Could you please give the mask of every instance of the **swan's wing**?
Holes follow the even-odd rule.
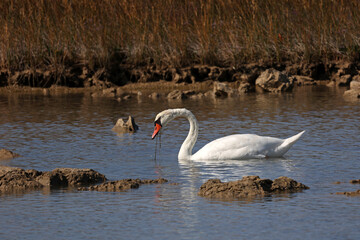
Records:
[[[236,135],[232,135],[217,139],[207,144],[191,157],[195,160],[204,159],[202,160],[211,159],[234,159],[257,158],[264,157],[273,152],[278,146],[282,144],[284,140],[276,138],[268,137],[264,137],[252,134],[238,134]]]

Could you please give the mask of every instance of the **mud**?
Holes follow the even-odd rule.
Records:
[[[41,189],[41,188],[48,187],[52,188],[55,187],[62,187],[75,186],[88,185],[102,182],[106,181],[106,177],[98,172],[91,169],[60,168],[55,169],[51,171],[45,172],[38,171],[33,169],[29,170],[25,170],[20,168],[4,166],[0,166],[0,193],[7,193]]]
[[[125,179],[116,181],[112,181],[106,182],[101,184],[88,187],[84,187],[78,188],[78,190],[87,191],[91,191],[112,192],[121,192],[126,191],[130,189],[136,189],[140,187],[140,185],[145,184],[161,184],[166,183],[169,181],[163,178],[158,178],[160,179],[153,179],[155,180],[147,179],[143,180],[137,179]]]
[[[287,177],[280,177],[274,180],[266,179],[262,179],[258,176],[245,176],[240,180],[228,182],[222,182],[218,179],[213,179],[209,180],[202,185],[198,193],[199,196],[224,200],[233,200],[245,198],[253,198],[258,196],[262,196],[261,197],[279,193],[289,193],[301,191],[305,189],[310,189],[306,185],[299,183],[292,179]]]

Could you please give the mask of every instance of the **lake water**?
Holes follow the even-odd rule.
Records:
[[[91,168],[105,174],[109,180],[128,178],[154,178],[163,177],[178,185],[165,184],[159,185],[143,185],[138,189],[120,193],[80,192],[75,189],[60,189],[48,191],[35,191],[22,194],[0,196],[0,239],[358,239],[360,235],[360,197],[349,197],[332,194],[339,191],[353,191],[359,189],[360,185],[350,185],[349,180],[360,178],[360,101],[348,101],[342,97],[342,89],[332,89],[324,87],[302,87],[291,93],[277,95],[267,94],[250,94],[239,98],[172,101],[143,98],[119,102],[112,99],[92,98],[78,94],[62,96],[18,95],[0,95],[0,148],[10,149],[23,156],[0,164],[44,171],[60,167]],[[178,119],[171,122],[161,136],[161,148],[157,147],[157,155],[155,160],[155,140],[151,140],[154,119],[157,113],[166,108],[188,107],[196,116],[200,125],[199,139],[195,147],[195,151],[208,142],[216,138],[235,133],[249,133],[284,138],[306,130],[303,136],[282,159],[228,161],[217,163],[178,162],[177,153],[189,129],[186,119]],[[282,176],[287,176],[307,185],[311,188],[302,192],[255,199],[251,201],[218,201],[197,196],[198,189],[207,179],[216,178],[226,181],[241,179],[244,175],[256,175],[272,179]],[[140,128],[135,134],[117,134],[111,130],[118,118],[127,118],[130,114],[134,117]],[[345,182],[341,184],[333,184],[337,181]]]

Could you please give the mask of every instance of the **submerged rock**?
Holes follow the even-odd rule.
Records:
[[[299,183],[292,179],[287,177],[279,177],[273,181],[269,179],[262,179],[258,176],[245,176],[240,180],[228,182],[222,182],[218,179],[211,179],[204,183],[200,188],[198,195],[204,197],[223,199],[229,200],[233,199],[248,198],[252,198],[258,196],[266,196],[275,193],[282,193],[295,192],[300,191],[304,189],[310,189],[306,185]]]
[[[352,196],[360,196],[360,188],[359,190],[351,192],[336,192],[337,195],[341,195]]]
[[[64,187],[71,186],[88,185],[102,182],[106,181],[105,176],[91,169],[62,168],[58,168],[48,172],[43,172],[31,169],[32,170],[26,170],[19,168],[14,167],[0,166],[0,193],[9,192],[13,192],[29,190],[33,190],[40,189],[44,187]]]
[[[123,119],[119,118],[115,125],[112,129],[113,131],[122,133],[127,132],[134,132],[138,130],[139,129],[135,122],[135,119],[131,116],[129,116],[128,121],[125,123]]]
[[[126,191],[126,190],[139,188],[141,184],[161,184],[166,183],[169,181],[163,178],[158,178],[160,179],[153,179],[155,180],[147,179],[143,180],[137,179],[124,179],[116,181],[112,181],[106,182],[101,184],[88,187],[84,187],[78,188],[78,190],[82,190],[108,192],[119,192]]]
[[[9,150],[5,149],[0,149],[0,160],[7,160],[12,159],[16,157],[19,157],[20,155],[13,152]]]

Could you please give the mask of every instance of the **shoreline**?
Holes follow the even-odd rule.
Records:
[[[144,94],[153,94],[152,98],[157,98],[161,95],[168,95],[173,92],[177,96],[170,96],[170,98],[184,98],[195,95],[197,97],[210,91],[209,95],[213,94],[218,97],[241,95],[248,93],[281,92],[291,92],[293,87],[309,85],[316,86],[320,85],[346,87],[348,95],[354,98],[360,98],[360,64],[355,62],[339,61],[326,64],[322,63],[284,64],[269,65],[255,64],[247,64],[237,68],[202,65],[196,65],[181,68],[167,67],[159,69],[155,65],[135,68],[120,66],[110,69],[102,68],[92,72],[85,66],[80,67],[76,65],[66,70],[63,76],[59,77],[50,69],[45,70],[41,69],[12,72],[7,70],[0,70],[0,94],[13,93],[42,94],[46,95],[73,94],[82,93],[89,94],[94,97],[115,97],[119,98],[131,95]]]

